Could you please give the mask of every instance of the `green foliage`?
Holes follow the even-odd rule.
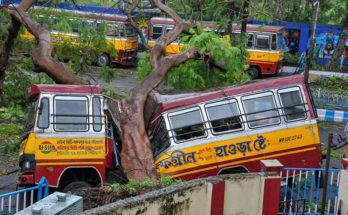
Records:
[[[312,83],[311,82],[311,87],[318,88],[323,88],[327,90],[330,90],[335,92],[335,94],[347,95],[348,93],[348,78],[338,77],[340,76],[330,76],[332,77],[319,78],[316,82]]]
[[[110,83],[110,82],[115,76],[115,69],[112,68],[107,66],[103,66],[101,69],[101,70],[99,74],[98,78],[106,82],[106,83]]]
[[[7,31],[7,25],[8,27],[7,23],[9,22],[9,17],[8,13],[3,10],[0,10],[0,45],[1,45],[3,41],[4,41],[6,37],[8,32]]]
[[[103,95],[119,100],[123,99],[125,96],[121,94],[118,92],[117,92],[112,88],[105,85],[103,87]]]
[[[194,60],[196,59],[189,60],[182,64],[174,68],[171,68],[167,75],[165,83],[166,87],[178,89],[203,89],[213,87],[220,87],[233,84],[240,83],[247,81],[250,78],[244,70],[244,67],[247,56],[247,52],[243,46],[244,42],[239,43],[239,47],[232,47],[220,36],[213,32],[204,30],[202,26],[197,27],[199,28],[189,30],[191,34],[183,36],[180,41],[182,43],[187,44],[187,48],[197,48],[199,52],[202,56],[209,54],[215,61],[224,63],[228,71],[222,71],[215,67],[207,66],[207,62],[203,60]],[[149,61],[149,53],[145,53],[140,56],[137,70],[136,79],[139,82],[152,72],[152,67]]]
[[[294,54],[288,53],[290,52],[286,52],[284,53],[284,57],[283,64],[286,66],[297,66],[299,62],[300,58],[300,54],[298,53]]]
[[[150,191],[155,189],[159,189],[165,187],[174,185],[178,184],[182,182],[181,180],[174,179],[169,176],[164,176],[160,178],[158,182],[154,182],[149,178],[147,178],[143,180],[131,180],[126,184],[122,184],[116,183],[111,185],[111,188],[112,192],[122,193],[125,192],[130,195],[135,195],[141,193],[145,191]]]

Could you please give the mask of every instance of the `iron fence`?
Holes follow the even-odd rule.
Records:
[[[348,111],[348,95],[346,94],[340,94],[334,91],[320,88],[311,88],[311,91],[313,96],[314,102],[317,108],[321,108],[328,109],[337,110]]]
[[[46,178],[42,177],[39,182],[37,186],[35,186],[31,187],[0,195],[0,215],[10,215],[16,213],[25,208],[33,204],[36,200],[38,201],[47,196],[48,196],[48,182]]]
[[[285,168],[281,176],[283,177],[280,198],[279,215],[310,215],[321,214],[322,208],[322,202],[325,201],[325,215],[337,215],[338,188],[340,175],[340,169],[328,169],[327,196],[326,200],[323,199],[323,180],[325,172],[325,168]]]

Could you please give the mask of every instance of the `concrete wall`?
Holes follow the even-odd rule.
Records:
[[[264,182],[265,178],[261,174],[256,176],[248,177],[242,177],[237,179],[233,178],[227,179],[225,182],[226,189],[225,190],[225,197],[224,214],[240,214],[238,215],[250,214],[261,215],[262,213],[263,194],[264,188]]]
[[[341,171],[339,188],[338,199],[338,209],[341,213],[340,214],[344,215],[348,215],[348,159],[346,159],[341,163],[346,162],[346,163],[347,166],[344,165],[346,169],[342,170]]]
[[[222,214],[239,215],[259,215],[263,214],[263,209],[264,205],[268,205],[264,193],[264,188],[268,179],[277,179],[276,186],[280,187],[280,180],[279,176],[270,175],[259,173],[249,174],[217,176],[204,179],[199,179],[187,182],[138,196],[115,202],[101,207],[84,212],[83,214],[120,214],[134,215],[138,214],[151,215],[165,215],[170,214],[181,215],[211,215],[209,214],[218,215]],[[272,202],[276,207],[274,211],[278,211],[278,202]],[[267,215],[273,215],[271,214],[268,211]]]

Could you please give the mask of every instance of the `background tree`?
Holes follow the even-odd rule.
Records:
[[[340,58],[344,53],[346,51],[345,44],[346,46],[346,41],[348,38],[348,1],[346,1],[346,9],[344,15],[345,13],[345,18],[343,22],[341,35],[340,36],[336,48],[335,46],[335,51],[332,57],[328,62],[326,66],[328,69],[329,70],[337,70],[338,68]]]

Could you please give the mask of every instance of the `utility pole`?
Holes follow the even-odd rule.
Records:
[[[305,83],[308,83],[309,75],[309,70],[311,66],[311,62],[313,54],[314,49],[315,37],[315,33],[316,29],[317,21],[319,6],[319,0],[313,0],[313,6],[314,10],[312,16],[311,28],[310,45],[306,59],[306,63],[304,73],[304,77]]]

